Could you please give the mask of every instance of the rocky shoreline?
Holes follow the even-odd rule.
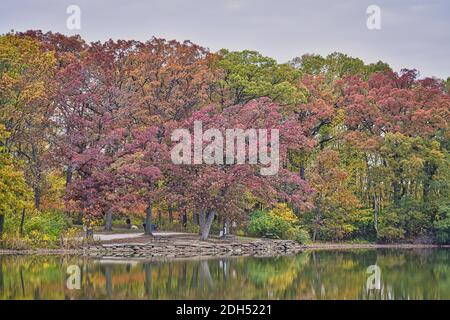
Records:
[[[28,255],[32,254],[45,255],[77,255],[89,257],[110,257],[133,258],[183,258],[206,257],[247,256],[268,256],[289,255],[308,250],[336,250],[359,249],[414,249],[437,248],[450,248],[450,246],[439,246],[431,244],[357,244],[331,243],[319,243],[303,245],[291,240],[259,239],[243,239],[200,241],[194,238],[159,238],[148,241],[132,241],[136,239],[128,239],[129,241],[106,243],[98,243],[86,245],[71,249],[41,249],[19,250],[0,249],[0,255]]]
[[[9,250],[0,250],[0,254],[57,254],[80,255],[88,257],[118,257],[151,258],[185,258],[203,256],[269,256],[291,254],[295,254],[304,249],[304,246],[300,245],[294,241],[290,240],[276,240],[264,239],[252,241],[239,241],[208,242],[196,240],[185,240],[173,241],[165,239],[146,243],[105,243],[86,245],[76,249],[63,249]]]
[[[304,249],[304,247],[291,240],[259,240],[250,242],[238,242],[240,241],[221,243],[213,242],[191,241],[178,241],[162,243],[158,242],[154,243],[105,244],[94,246],[89,246],[84,248],[84,255],[89,256],[135,257],[144,257],[185,258],[189,257],[206,256],[270,256],[277,255],[294,254]]]

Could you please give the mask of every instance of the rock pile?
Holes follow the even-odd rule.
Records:
[[[129,243],[92,245],[83,247],[83,254],[88,256],[105,257],[103,256],[122,257],[147,257],[178,258],[204,256],[263,256],[287,254],[292,254],[303,250],[303,247],[294,241],[288,240],[273,240],[266,239],[245,242],[239,241],[217,242],[204,242],[197,240],[153,242],[143,243]]]

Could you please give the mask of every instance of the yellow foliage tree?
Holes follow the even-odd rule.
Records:
[[[280,217],[284,220],[294,224],[298,222],[298,217],[294,214],[292,209],[288,207],[289,206],[285,203],[279,203],[268,213],[275,216]]]
[[[3,145],[4,145],[4,141],[9,135],[4,126],[0,124],[0,239],[2,239],[4,222],[7,217],[28,206],[31,193],[25,181],[23,173],[19,171],[13,162],[11,157]]]

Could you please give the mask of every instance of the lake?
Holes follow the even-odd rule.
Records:
[[[150,262],[135,260],[93,259],[81,257],[57,256],[0,256],[0,299],[450,299],[450,249],[385,249],[381,250],[351,249],[353,250],[307,251],[296,255],[266,258],[248,257],[161,261]]]

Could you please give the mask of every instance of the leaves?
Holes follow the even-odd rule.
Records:
[[[385,63],[366,64],[361,60],[338,52],[327,56],[305,55],[283,64],[252,50],[211,52],[193,43],[153,38],[144,42],[123,40],[87,43],[77,36],[29,31],[0,36],[0,158],[1,210],[8,215],[29,204],[33,195],[35,208],[63,208],[84,213],[89,218],[109,212],[138,215],[149,202],[171,207],[175,211],[194,213],[215,211],[222,218],[243,224],[257,207],[305,226],[316,240],[343,240],[357,238],[385,241],[418,238],[442,238],[447,229],[440,209],[449,199],[449,133],[450,99],[447,81],[431,78],[419,79],[417,70],[394,71]],[[226,137],[226,129],[278,129],[280,136],[280,167],[276,176],[262,176],[260,163],[175,165],[169,156],[174,145],[170,135],[177,129],[187,129],[191,136],[195,121],[202,121],[204,130],[215,129]],[[224,144],[210,153],[227,151]],[[298,231],[298,237],[304,239],[304,231]],[[258,148],[269,146],[256,142]]]

